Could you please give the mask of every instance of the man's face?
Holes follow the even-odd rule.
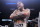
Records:
[[[23,3],[18,3],[17,6],[20,10],[23,6]]]

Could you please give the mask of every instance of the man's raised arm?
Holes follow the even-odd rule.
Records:
[[[16,17],[16,9],[10,16],[11,20],[15,15]]]

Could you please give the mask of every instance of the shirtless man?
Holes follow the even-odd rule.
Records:
[[[23,23],[23,27],[27,27],[27,23],[28,21],[27,21],[30,16],[30,9],[27,8],[27,9],[24,9],[24,4],[22,2],[19,2],[17,4],[18,9],[15,10],[10,16],[11,19],[15,19],[16,24],[22,24]],[[16,18],[15,16],[17,16]],[[18,16],[18,15],[20,15]],[[15,27],[15,25],[14,26]],[[20,16],[20,17],[19,17]],[[15,18],[14,17],[15,17]],[[22,17],[22,18],[21,17]],[[24,18],[23,18],[24,17]],[[17,20],[16,20],[17,19]],[[19,19],[19,20],[18,20]],[[15,24],[15,23],[14,23]],[[17,26],[16,27],[17,27]]]

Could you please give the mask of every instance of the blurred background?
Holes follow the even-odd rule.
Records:
[[[16,9],[17,9],[17,2],[19,1],[23,2],[25,10],[27,8],[28,8],[32,11],[31,12],[28,22],[29,21],[28,25],[31,27],[33,27],[31,26],[34,24],[32,23],[39,24],[38,23],[38,19],[40,10],[40,0],[0,0],[0,25],[4,25],[2,26],[6,25],[11,24],[9,23],[13,20],[9,18],[10,14]],[[34,20],[36,21],[33,21],[33,23],[32,22],[32,20]],[[29,24],[31,23],[33,24],[32,25]],[[5,20],[6,18],[6,22]]]

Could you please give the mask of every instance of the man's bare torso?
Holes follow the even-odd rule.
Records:
[[[25,13],[25,15],[30,13],[28,13],[29,11],[29,9],[25,9],[21,12],[24,13]],[[17,20],[16,22],[18,23],[22,23],[24,21],[21,21],[24,19],[22,18],[21,17],[22,20]],[[18,15],[17,14],[22,11],[19,10],[14,11],[17,13],[14,14]],[[28,15],[28,16],[29,16],[30,15]],[[19,18],[19,19],[20,19],[21,18]]]
[[[21,11],[19,10],[15,10],[10,16],[11,19],[16,16],[23,14],[27,17],[31,16],[30,15],[30,9],[25,9]],[[24,23],[23,26],[25,27],[26,25],[26,21],[27,23],[28,18],[15,18],[15,20],[14,18],[15,22],[13,22],[17,24]],[[21,20],[18,20],[19,19]],[[24,20],[24,21],[23,22],[23,20]]]

